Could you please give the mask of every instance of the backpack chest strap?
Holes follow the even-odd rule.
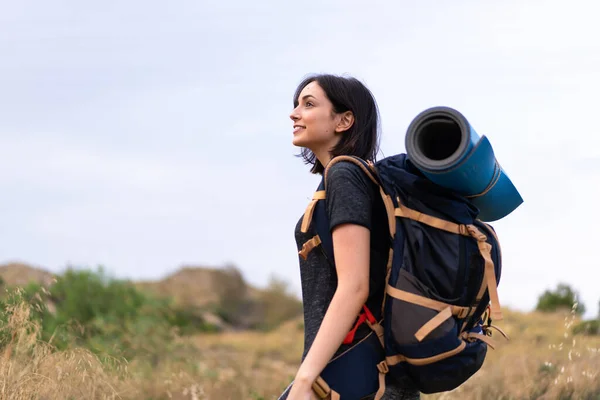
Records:
[[[311,222],[317,202],[326,198],[326,193],[323,189],[319,191],[315,192],[311,201],[306,208],[301,226],[301,232],[305,233],[307,232]]]
[[[308,257],[308,254],[317,246],[321,244],[321,240],[319,236],[320,235],[315,235],[315,236],[304,243],[301,249],[298,253],[305,261]]]

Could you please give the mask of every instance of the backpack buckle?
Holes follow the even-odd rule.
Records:
[[[470,312],[470,309],[466,307],[460,307],[457,312],[456,315],[457,318],[462,319],[463,319],[469,316]]]
[[[330,393],[332,391],[331,390],[328,384],[320,377],[318,377],[314,382],[312,386],[312,388],[316,394],[320,399],[326,399]]]
[[[386,374],[389,372],[389,368],[387,363],[384,359],[384,361],[381,361],[378,365],[377,363],[377,368],[381,374]]]
[[[468,234],[474,238],[479,242],[486,242],[487,238],[484,234],[477,229],[474,225],[467,225],[466,227]]]

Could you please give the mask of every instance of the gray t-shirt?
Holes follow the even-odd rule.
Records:
[[[350,162],[342,161],[332,165],[327,175],[326,198],[326,207],[330,223],[330,230],[343,223],[351,223],[363,226],[371,230],[369,295],[367,306],[378,320],[381,315],[381,304],[385,287],[385,275],[390,243],[386,211],[379,193],[379,189],[358,166]],[[303,360],[308,352],[316,335],[337,287],[337,276],[335,268],[327,259],[319,245],[309,253],[306,260],[299,257],[303,301],[305,330]],[[412,389],[399,387],[387,379],[386,390],[383,400],[397,400],[420,399],[419,392]],[[302,248],[303,244],[316,234],[313,223],[305,234],[300,230],[302,216],[295,227],[295,237],[298,250]],[[356,332],[353,344],[347,345],[342,344],[336,352],[334,357],[346,350],[371,332],[367,324],[362,324]],[[279,399],[282,400],[287,398],[289,387]]]

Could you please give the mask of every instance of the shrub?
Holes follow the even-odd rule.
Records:
[[[600,320],[590,320],[586,321],[582,321],[573,327],[573,334],[594,335],[600,335]]]
[[[6,321],[10,315],[6,315],[7,306],[23,301],[31,307],[31,318],[38,320],[40,328],[39,337],[60,349],[65,349],[72,346],[84,346],[96,353],[128,358],[143,357],[156,358],[157,354],[168,352],[173,344],[175,335],[211,329],[200,316],[187,309],[173,306],[170,299],[155,297],[138,290],[130,282],[108,278],[100,267],[97,271],[81,271],[69,270],[57,278],[56,282],[47,289],[37,284],[32,284],[14,291],[0,305],[0,321]]]
[[[539,297],[537,307],[536,305],[536,310],[546,312],[554,312],[562,309],[571,310],[580,315],[585,312],[585,308],[584,304],[580,302],[579,294],[568,285],[561,282],[554,291],[547,290]]]

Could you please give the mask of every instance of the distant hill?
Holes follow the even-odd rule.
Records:
[[[21,263],[8,263],[6,264],[0,265],[0,277],[6,286],[21,286],[26,285],[31,282],[33,282],[47,287],[54,281],[55,275],[45,270]]]
[[[167,296],[173,299],[176,304],[190,308],[201,310],[205,319],[213,321],[221,320],[223,326],[232,325],[241,328],[268,328],[278,325],[281,321],[298,316],[302,310],[301,301],[294,296],[288,293],[280,282],[272,282],[267,288],[259,289],[246,283],[240,271],[235,266],[226,266],[222,268],[215,268],[184,266],[172,274],[158,281],[135,282],[136,287],[146,290],[161,296]]]
[[[272,283],[269,287],[262,289],[256,288],[246,283],[240,271],[234,266],[225,266],[221,268],[183,266],[163,279],[147,281],[133,281],[132,284],[139,289],[158,296],[171,298],[176,305],[184,307],[197,314],[201,314],[204,320],[224,329],[270,328],[278,325],[281,321],[298,316],[301,312],[301,302],[294,296],[287,293],[284,286],[277,282]],[[57,275],[36,267],[21,263],[0,264],[0,277],[6,287],[24,286],[32,282],[48,287],[56,279]]]
[[[139,288],[149,290],[157,294],[172,297],[177,304],[201,307],[219,303],[222,298],[227,295],[244,296],[256,292],[256,288],[251,288],[244,280],[241,274],[233,267],[218,268],[183,266],[175,272],[160,280],[154,281],[141,281],[133,283]]]

